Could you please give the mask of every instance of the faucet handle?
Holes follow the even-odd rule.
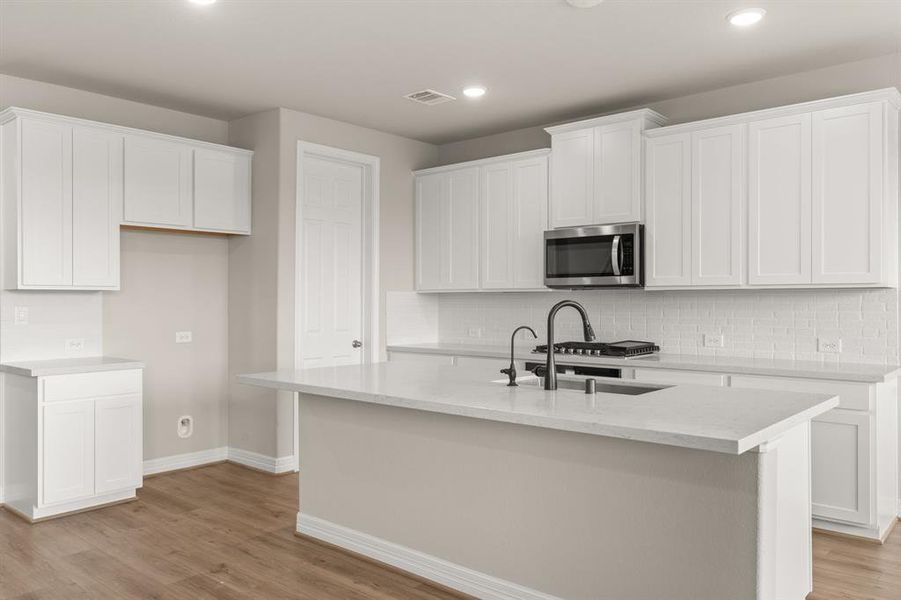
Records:
[[[545,377],[547,373],[547,369],[545,365],[538,365],[532,369],[532,373],[536,376],[541,378]]]

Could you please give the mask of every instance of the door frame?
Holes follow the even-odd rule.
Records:
[[[302,210],[304,194],[304,160],[308,156],[361,166],[363,172],[362,209],[362,242],[361,247],[363,259],[362,269],[363,331],[363,364],[378,362],[381,350],[380,327],[379,229],[380,219],[380,157],[324,145],[297,140],[295,196],[294,301],[293,311],[294,319],[294,369],[301,369],[300,337],[298,330],[300,319],[299,302],[302,273]],[[294,393],[294,470],[299,469],[299,409],[298,394]]]

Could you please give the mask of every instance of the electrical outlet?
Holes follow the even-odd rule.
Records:
[[[65,349],[67,353],[79,353],[84,351],[85,347],[85,340],[82,338],[73,338],[65,340]]]
[[[481,338],[482,336],[482,332],[483,332],[482,328],[474,327],[468,329],[468,336],[474,338]]]
[[[187,415],[179,417],[177,425],[177,435],[181,438],[189,438],[193,434],[194,424],[193,416]]]
[[[842,342],[840,338],[817,338],[818,348],[818,352],[823,353],[842,353]]]
[[[704,342],[704,346],[710,348],[723,348],[724,344],[724,338],[722,334],[704,334],[703,338]]]
[[[192,331],[179,331],[175,333],[175,343],[181,344],[184,343],[192,343]]]
[[[14,325],[27,325],[29,321],[29,308],[26,306],[14,306]]]

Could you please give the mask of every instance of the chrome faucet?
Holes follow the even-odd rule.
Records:
[[[564,300],[554,305],[549,311],[547,325],[547,353],[546,362],[544,366],[544,390],[557,390],[557,378],[554,348],[554,324],[556,315],[559,310],[565,307],[572,307],[578,311],[582,320],[584,339],[587,342],[595,340],[595,335],[588,318],[587,312],[581,304],[572,300]],[[540,375],[540,367],[534,371],[536,375]]]
[[[510,347],[511,350],[510,355],[510,364],[509,368],[499,370],[502,373],[508,375],[509,379],[508,387],[514,387],[519,385],[516,383],[517,373],[514,360],[514,340],[516,335],[519,331],[524,329],[529,331],[533,335],[534,339],[538,337],[534,330],[528,326],[518,326],[513,332],[511,336]]]

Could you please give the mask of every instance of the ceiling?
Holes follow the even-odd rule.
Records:
[[[69,86],[222,119],[231,119],[280,105],[433,143],[443,143],[637,104],[899,51],[901,40],[901,0],[764,0],[609,0],[592,9],[574,9],[562,0],[224,0],[210,6],[197,6],[185,0],[0,0],[0,72]],[[766,20],[749,29],[737,29],[725,22],[726,13],[746,5],[766,8]],[[428,87],[459,97],[457,101],[434,106],[417,105],[402,96]],[[475,101],[462,96],[461,89],[472,82],[488,86],[488,94]]]

